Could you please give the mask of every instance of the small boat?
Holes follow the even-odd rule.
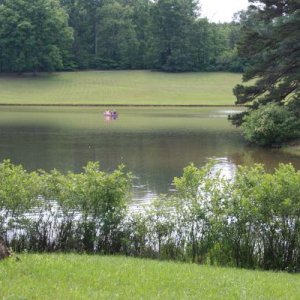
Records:
[[[108,110],[103,113],[103,114],[106,121],[116,120],[118,117],[118,113],[115,111],[110,111]]]
[[[109,117],[117,117],[118,115],[119,114],[115,111],[110,111],[108,110],[104,112],[104,116]]]

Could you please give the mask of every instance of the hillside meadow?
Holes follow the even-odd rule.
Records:
[[[0,75],[0,104],[26,104],[79,105],[233,105],[235,101],[232,90],[236,84],[241,82],[241,74],[216,72],[194,73],[168,73],[145,71],[84,71],[82,72],[66,72],[47,74],[41,74],[35,77],[31,74],[23,75]]]
[[[300,276],[291,274],[244,270],[231,268],[221,268],[180,263],[147,260],[124,257],[65,254],[24,254],[19,256],[20,260],[16,261],[14,257],[0,262],[0,299],[117,299],[247,299],[299,299],[300,289]]]

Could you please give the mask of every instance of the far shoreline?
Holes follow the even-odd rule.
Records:
[[[0,107],[184,107],[188,108],[195,107],[195,108],[200,107],[236,107],[234,108],[243,107],[247,107],[247,105],[224,104],[214,104],[216,105],[212,104],[211,105],[207,104],[190,104],[192,105],[184,104],[73,104],[69,103],[55,104],[45,104],[47,103],[40,104],[36,104],[32,103],[32,104],[27,103],[21,104],[23,103],[0,103]]]
[[[232,88],[238,84],[242,83],[241,75],[236,73],[204,72],[177,74],[169,74],[145,71],[107,71],[103,72],[87,71],[70,73],[64,72],[53,75],[46,76],[30,77],[26,76],[21,78],[6,76],[0,76],[0,100],[1,106],[16,105],[28,105],[35,106],[39,105],[56,106],[109,107],[174,107],[204,107],[208,106],[217,107],[229,107],[234,106],[236,99],[232,92]]]

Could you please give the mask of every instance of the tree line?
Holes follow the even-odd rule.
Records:
[[[236,47],[239,34],[240,23],[236,22],[221,24],[210,23],[206,18],[201,18],[198,0],[36,0],[0,0],[0,72],[14,72],[67,70],[82,69],[151,69],[171,72],[194,71],[214,71],[218,70],[237,71],[243,71],[244,61],[238,56]]]
[[[147,69],[171,72],[200,71],[231,71],[244,72],[243,81],[248,84],[238,85],[233,90],[239,104],[247,104],[249,109],[230,117],[233,124],[239,126],[246,122],[245,135],[249,141],[263,145],[277,145],[299,135],[300,96],[300,7],[299,0],[249,0],[249,8],[238,15],[237,21],[223,24],[210,23],[206,18],[202,18],[198,0],[0,0],[0,72],[30,72],[87,69]],[[251,116],[251,112],[258,110],[257,114]]]

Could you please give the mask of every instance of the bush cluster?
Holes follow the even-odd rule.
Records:
[[[273,173],[267,173],[262,165],[251,167],[239,167],[233,180],[226,179],[214,171],[212,163],[200,169],[191,164],[184,169],[182,177],[173,179],[177,191],[174,196],[166,196],[136,211],[130,210],[126,205],[131,185],[132,176],[121,167],[110,174],[99,170],[99,164],[89,163],[81,174],[69,173],[65,175],[57,171],[47,172],[27,172],[20,166],[13,165],[7,160],[0,164],[0,226],[1,234],[15,251],[69,251],[110,254],[116,253],[133,256],[186,261],[250,268],[296,271],[300,271],[300,173],[290,165],[281,164]]]
[[[21,166],[16,166],[5,160],[0,166],[0,234],[5,235],[14,249],[18,251],[26,250],[31,251],[68,251],[114,253],[120,251],[120,225],[123,219],[131,185],[131,173],[124,173],[124,165],[111,173],[101,172],[98,163],[88,163],[83,172],[79,174],[70,173],[64,175],[55,169],[49,173],[40,170],[36,172],[28,172]]]
[[[242,125],[243,132],[244,136],[249,142],[263,146],[280,146],[284,142],[299,136],[300,132],[300,121],[296,116],[289,108],[285,106],[281,106],[275,103],[271,103],[260,107],[256,110],[251,111],[249,114],[244,117],[244,121]]]

